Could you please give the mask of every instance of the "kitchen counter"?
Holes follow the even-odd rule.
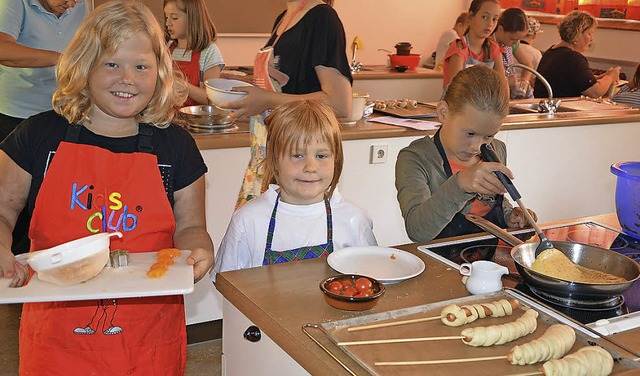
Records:
[[[563,112],[552,115],[542,114],[528,114],[508,115],[503,125],[501,131],[528,129],[579,126],[583,125],[640,122],[640,110],[636,109],[632,110],[621,109],[596,112]],[[405,137],[422,136],[435,133],[435,131],[420,131],[412,129],[372,122],[364,118],[353,125],[342,125],[342,131],[343,140],[360,140]],[[200,150],[248,147],[250,143],[249,128],[248,122],[238,122],[238,131],[230,133],[210,134],[194,134],[193,136]],[[373,118],[383,115],[374,112]]]
[[[354,81],[359,80],[386,79],[408,79],[431,78],[437,78],[442,79],[443,75],[443,72],[431,69],[419,67],[413,70],[408,70],[404,72],[399,72],[392,68],[384,65],[365,65],[362,69],[352,74]]]
[[[366,312],[353,312],[337,310],[327,305],[318,287],[319,282],[325,278],[335,274],[324,259],[319,259],[222,273],[217,276],[217,287],[227,301],[243,314],[290,357],[312,375],[339,375],[346,374],[345,370],[302,332],[301,327],[307,323],[318,323],[346,319],[372,313],[377,313],[463,297],[468,295],[461,282],[459,272],[417,251],[418,244],[408,244],[396,247],[414,253],[426,263],[426,271],[413,279],[386,286],[387,290],[376,307]],[[313,335],[358,375],[367,373],[364,369],[335,346],[318,331]],[[634,351],[640,351],[639,328],[612,337]],[[581,218],[620,229],[614,214]],[[264,369],[265,374],[269,374],[269,369]],[[246,357],[248,353],[244,352],[240,355]],[[479,363],[473,367],[483,367]],[[227,353],[227,365],[230,359]]]

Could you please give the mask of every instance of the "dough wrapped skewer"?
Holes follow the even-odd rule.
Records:
[[[484,318],[488,316],[496,318],[511,315],[520,305],[518,300],[513,300],[501,299],[501,300],[489,303],[486,303],[458,306],[454,304],[444,307],[441,313],[441,320],[445,325],[452,326],[461,326],[475,321],[480,318]]]
[[[340,346],[367,345],[378,344],[435,341],[444,340],[461,339],[465,344],[476,347],[482,346],[486,347],[490,346],[503,344],[524,336],[535,331],[537,327],[537,320],[538,314],[535,310],[529,309],[520,317],[513,322],[500,325],[493,325],[486,327],[477,327],[464,329],[460,336],[426,337],[385,339],[380,339],[356,341],[336,342]],[[505,358],[508,356],[504,356],[500,358]]]
[[[588,346],[579,349],[575,352],[568,355],[563,358],[550,360],[543,364],[541,371],[547,376],[572,376],[576,375],[595,376],[605,376],[611,374],[613,367],[614,361],[609,352],[598,346]]]
[[[371,324],[360,326],[356,326],[347,328],[348,332],[410,324],[436,320],[440,319],[446,326],[461,326],[473,322],[479,318],[492,317],[503,317],[511,314],[521,306],[518,300],[512,300],[502,299],[502,300],[486,303],[460,306],[453,304],[443,308],[440,316],[422,318],[389,322],[376,324]]]
[[[561,324],[554,324],[548,328],[542,336],[522,345],[515,346],[508,352],[507,359],[511,364],[518,365],[524,365],[547,361],[551,359],[558,359],[564,356],[571,348],[574,344],[576,339],[575,331],[567,325]]]
[[[484,347],[496,345],[501,345],[534,332],[537,327],[537,322],[538,312],[534,310],[529,309],[520,317],[513,322],[499,325],[493,325],[485,327],[477,327],[464,329],[461,334],[464,338],[463,343],[471,346],[478,347],[482,346]]]

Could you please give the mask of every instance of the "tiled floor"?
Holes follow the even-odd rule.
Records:
[[[21,305],[13,304],[0,304],[0,375],[14,376],[18,374],[18,336],[19,320],[21,309]],[[190,344],[187,349],[187,361],[185,373],[186,376],[217,376],[221,375],[221,365],[222,339]]]

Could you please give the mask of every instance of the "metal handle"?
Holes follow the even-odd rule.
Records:
[[[261,337],[261,333],[260,329],[256,326],[253,325],[248,327],[245,331],[243,335],[244,338],[249,341],[254,343],[260,341]]]
[[[515,187],[510,179],[503,173],[499,171],[494,171],[494,172],[500,180],[514,201],[520,200],[521,196],[518,191]],[[483,160],[487,162],[493,162],[502,163],[497,156],[492,148],[490,144],[483,144],[480,149]]]

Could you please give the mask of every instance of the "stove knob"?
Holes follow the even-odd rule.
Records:
[[[611,323],[610,322],[610,321],[606,319],[600,319],[595,322],[595,326],[605,326]]]
[[[261,333],[260,329],[256,326],[252,325],[246,329],[243,335],[245,339],[251,342],[256,342],[260,341],[261,337]]]

